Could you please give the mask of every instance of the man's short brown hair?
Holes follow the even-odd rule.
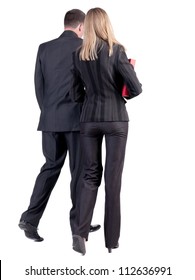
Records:
[[[78,9],[73,9],[69,11],[65,14],[64,21],[64,26],[67,27],[76,28],[79,24],[84,22],[85,17],[85,13]]]

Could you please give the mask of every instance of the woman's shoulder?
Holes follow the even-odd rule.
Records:
[[[125,47],[121,44],[119,43],[115,43],[113,46],[113,50],[117,51],[115,52],[120,52],[120,51],[124,52],[125,51]]]

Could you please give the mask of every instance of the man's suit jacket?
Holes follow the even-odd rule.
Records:
[[[142,91],[141,85],[132,66],[129,62],[123,47],[119,45],[114,45],[113,50],[113,54],[109,57],[108,46],[105,42],[103,46],[98,52],[98,58],[95,60],[83,61],[79,59],[79,51],[75,52],[74,59],[74,74],[73,85],[71,88],[71,95],[72,99],[78,102],[82,100],[84,101],[81,115],[81,122],[93,122],[116,121],[127,121],[129,120],[125,104],[126,102],[122,96],[122,88],[125,82],[133,97],[139,95]]]
[[[45,131],[63,132],[70,131],[79,131],[79,121],[81,109],[81,104],[78,104],[72,101],[69,95],[71,84],[73,77],[72,70],[73,64],[72,53],[81,45],[82,41],[73,31],[64,31],[59,38],[53,40],[40,45],[38,51],[35,69],[35,90],[37,99],[41,112],[38,128],[38,130]]]

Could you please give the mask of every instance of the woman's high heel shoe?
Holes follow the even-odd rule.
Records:
[[[113,248],[114,249],[115,249],[119,247],[119,242],[117,245],[111,248],[108,248],[108,252],[111,253]]]
[[[86,251],[84,238],[80,237],[82,236],[77,235],[73,235],[73,250],[75,250],[77,252],[83,254],[81,255],[85,255]]]

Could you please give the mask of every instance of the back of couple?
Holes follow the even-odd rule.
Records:
[[[83,255],[86,253],[85,242],[88,238],[89,233],[99,229],[100,225],[91,225],[98,189],[101,183],[103,169],[101,155],[102,141],[105,136],[106,150],[106,160],[104,169],[105,187],[105,216],[104,223],[105,245],[110,253],[113,248],[118,248],[120,232],[120,200],[121,180],[124,162],[126,142],[128,131],[128,116],[125,106],[126,102],[121,95],[122,85],[126,84],[133,97],[139,95],[142,91],[141,85],[133,68],[129,63],[123,46],[115,39],[107,13],[101,8],[89,9],[86,15],[78,9],[74,9],[67,12],[64,19],[64,31],[58,38],[40,45],[38,51],[35,69],[35,90],[37,99],[41,112],[38,130],[42,131],[42,148],[45,159],[45,163],[37,176],[28,209],[21,215],[19,226],[25,233],[26,237],[38,241],[43,241],[43,238],[39,236],[37,228],[47,204],[51,193],[58,179],[68,151],[71,177],[70,188],[72,207],[70,211],[70,223],[73,239],[73,249]]]

